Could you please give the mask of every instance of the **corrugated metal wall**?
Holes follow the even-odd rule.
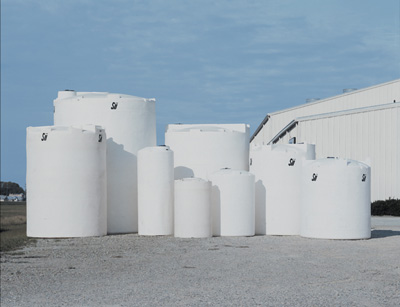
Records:
[[[380,109],[362,110],[345,114],[336,114],[306,119],[299,119],[297,126],[277,142],[280,143],[288,143],[290,138],[296,137],[297,142],[303,142],[316,144],[316,154],[317,158],[321,158],[331,156],[369,162],[371,166],[371,180],[372,188],[371,195],[372,201],[377,200],[383,200],[389,198],[400,198],[400,102],[395,104],[384,106]]]
[[[400,101],[400,80],[395,80],[390,82],[359,90],[333,97],[302,105],[270,114],[270,118],[266,124],[253,139],[252,143],[257,144],[266,144],[292,120],[298,117],[352,109],[377,105],[392,103],[393,100]]]

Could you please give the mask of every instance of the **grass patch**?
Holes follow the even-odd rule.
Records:
[[[4,202],[0,204],[0,251],[3,252],[15,250],[22,247],[28,243],[35,240],[27,237],[26,232],[26,202]]]

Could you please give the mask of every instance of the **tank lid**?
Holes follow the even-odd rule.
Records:
[[[183,186],[202,185],[211,186],[211,182],[207,180],[201,178],[195,177],[186,177],[188,178],[184,178],[175,180],[175,185],[185,185]]]
[[[228,168],[226,167],[227,168],[223,168],[213,173],[212,172],[212,176],[226,176],[224,175],[233,176],[253,176],[253,174],[249,172],[244,170],[240,170]]]
[[[72,97],[76,96],[76,92],[73,90],[67,89],[63,91],[58,91],[58,95],[57,99],[63,99]]]
[[[158,146],[153,146],[145,147],[139,150],[139,152],[161,152],[170,151],[170,147],[166,145],[160,145]]]
[[[324,166],[335,167],[339,166],[356,167],[364,167],[369,168],[369,166],[363,162],[358,161],[356,160],[339,158],[337,157],[326,157],[328,158],[324,158],[310,161],[311,164],[316,164],[319,166]]]
[[[307,151],[309,149],[302,144],[272,144],[274,145],[269,145],[271,146],[271,150],[275,152],[298,153],[303,153]]]
[[[199,129],[203,132],[232,132],[249,133],[249,125],[245,124],[184,124],[178,123],[180,124],[168,124],[166,128],[166,132],[189,132],[193,129],[199,130]]]

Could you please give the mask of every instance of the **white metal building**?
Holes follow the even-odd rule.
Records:
[[[357,160],[366,162],[371,165],[371,197],[372,201],[400,197],[400,79],[363,89],[346,92],[341,95],[308,103],[292,108],[268,114],[255,132],[251,139],[251,144],[269,144],[295,142],[300,143],[304,142],[316,144],[316,158],[337,157]]]

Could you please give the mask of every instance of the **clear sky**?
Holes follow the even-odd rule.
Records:
[[[127,94],[156,99],[158,144],[163,144],[165,126],[170,123],[249,123],[252,134],[267,113],[305,103],[306,98],[324,98],[340,94],[344,88],[362,88],[400,78],[400,0],[335,0],[328,1],[312,0],[251,1],[163,0],[157,1],[107,0],[1,0],[1,181],[14,181],[25,187],[26,161],[25,141],[26,127],[53,125],[53,102],[59,90],[72,89],[79,91],[102,91]]]

